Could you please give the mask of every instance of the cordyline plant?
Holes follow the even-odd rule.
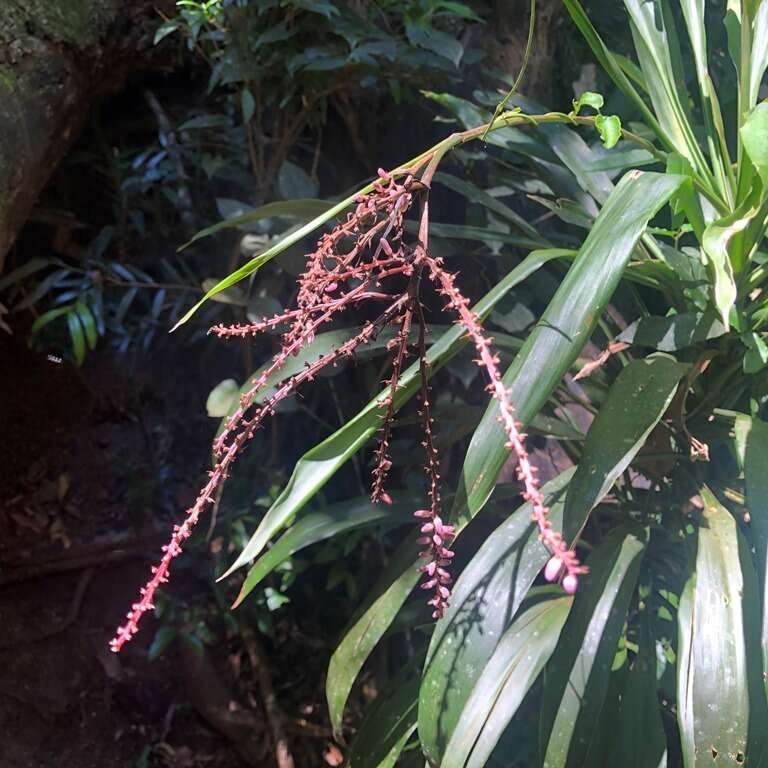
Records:
[[[240,603],[280,559],[258,557],[272,538],[286,529],[271,551],[288,553],[356,525],[332,507],[322,511],[334,532],[323,532],[320,515],[299,511],[351,456],[378,433],[372,500],[385,501],[392,417],[410,397],[420,396],[431,503],[418,512],[424,559],[407,540],[391,559],[374,591],[353,619],[331,660],[326,683],[331,722],[338,737],[345,734],[344,711],[356,677],[422,579],[438,621],[410,639],[413,655],[376,699],[349,748],[348,765],[363,768],[422,758],[436,766],[560,766],[764,765],[768,760],[768,434],[767,253],[763,250],[768,222],[768,103],[757,103],[768,60],[768,0],[728,0],[725,13],[729,51],[709,50],[703,1],[624,0],[638,61],[612,54],[577,0],[563,0],[574,22],[644,128],[633,134],[602,113],[602,97],[584,93],[570,114],[542,113],[519,97],[482,126],[499,95],[480,94],[481,107],[445,94],[429,94],[467,127],[333,207],[221,282],[206,298],[246,275],[354,204],[346,220],[322,237],[300,281],[297,309],[249,326],[215,329],[219,335],[245,335],[284,326],[282,350],[254,381],[215,444],[218,464],[114,645],[129,639],[172,559],[240,449],[278,402],[319,371],[372,341],[385,326],[392,326],[392,375],[386,387],[368,406],[298,462],[293,476],[229,571],[252,564],[236,603]],[[468,444],[451,509],[442,511],[428,379],[468,342],[473,345],[493,399]],[[429,190],[440,181],[489,211],[489,225],[480,239],[535,248],[471,309],[454,274],[430,249],[430,235],[478,239],[478,227],[453,227],[430,220]],[[436,170],[449,150],[485,136],[489,179],[510,186],[510,164],[524,165],[541,180],[535,199],[565,223],[553,232],[537,231],[489,191]],[[506,293],[552,260],[568,267],[553,296],[505,372],[483,324]],[[537,418],[536,427],[560,444],[574,464],[539,489],[522,434]],[[360,301],[382,306],[377,318],[352,331],[346,343],[318,358],[311,353],[321,326]],[[464,546],[461,533],[485,506],[504,518],[457,574],[450,572],[452,550]],[[458,323],[427,347],[421,297],[425,285],[435,286]],[[511,513],[492,493],[511,451],[515,453],[525,503]],[[586,142],[581,127],[596,128],[610,152]],[[721,109],[717,93],[734,93],[733,109]],[[587,434],[580,433],[576,410],[590,417]],[[307,362],[286,376],[294,351]],[[406,225],[407,211],[416,212],[415,237]],[[676,26],[687,33],[685,48],[678,41]],[[584,353],[590,339],[603,353]],[[561,578],[564,590],[545,585]],[[690,78],[698,93],[684,91]]]

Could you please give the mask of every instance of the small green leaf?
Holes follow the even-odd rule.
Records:
[[[618,142],[621,137],[621,122],[619,117],[615,115],[598,115],[595,119],[595,125],[601,138],[603,145],[608,149],[613,148]]]
[[[91,351],[95,349],[98,337],[95,319],[89,307],[82,301],[78,301],[75,306],[75,310],[83,327],[88,347]]]
[[[743,369],[745,373],[750,374],[756,373],[764,368],[768,363],[768,346],[762,337],[757,333],[753,331],[749,331],[741,334],[741,339],[747,349],[743,362]]]
[[[177,636],[177,631],[175,627],[169,626],[162,626],[157,631],[148,650],[148,657],[149,661],[154,661],[166,650]]]
[[[604,99],[601,94],[589,91],[585,91],[577,99],[573,100],[573,114],[578,115],[583,106],[590,107],[599,112],[604,105]]]

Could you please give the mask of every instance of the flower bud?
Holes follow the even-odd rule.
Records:
[[[549,582],[554,582],[559,576],[563,566],[562,560],[558,556],[553,556],[547,563],[545,567],[544,574],[545,579]]]
[[[577,591],[578,583],[578,577],[574,574],[568,574],[563,580],[562,585],[564,590],[567,594],[572,595]]]

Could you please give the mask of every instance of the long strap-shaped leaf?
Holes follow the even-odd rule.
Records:
[[[733,518],[706,486],[701,492],[704,503],[695,559],[681,597],[678,613],[678,720],[685,768],[703,765],[762,765],[761,759],[765,744],[765,718],[766,706],[757,620],[759,613],[756,579],[749,552]]]
[[[531,520],[531,504],[525,504],[517,510],[491,534],[463,571],[454,586],[449,607],[443,619],[436,624],[428,652],[422,679],[419,708],[419,733],[423,751],[434,764],[440,764],[446,756],[446,746],[452,735],[470,694],[533,582],[550,555],[538,540],[538,530]],[[574,470],[566,470],[542,488],[554,526],[561,526],[565,492]]]
[[[607,397],[589,430],[581,459],[569,487],[565,505],[564,532],[569,539],[577,534],[592,508],[599,502],[629,465],[667,409],[688,366],[665,356],[653,356],[633,361],[623,369],[612,386]]]
[[[290,479],[278,498],[268,511],[241,554],[222,578],[227,576],[256,557],[268,542],[338,470],[341,466],[371,438],[379,427],[381,414],[381,400],[389,393],[385,390],[335,433],[306,453],[297,463]],[[510,290],[552,259],[570,255],[569,251],[554,249],[533,252],[492,289],[473,309],[481,317],[485,317]],[[428,351],[427,356],[431,373],[435,372],[459,352],[468,341],[461,327],[454,327],[441,336]],[[395,400],[397,410],[418,390],[419,382],[418,374],[419,366],[415,363],[402,374]]]
[[[393,768],[410,736],[416,729],[419,677],[417,672],[411,665],[402,669],[378,696],[369,709],[359,729],[351,746],[348,760],[346,764],[347,768]]]
[[[332,505],[323,510],[311,513],[303,517],[293,526],[259,559],[249,571],[232,608],[238,607],[247,596],[261,581],[268,574],[297,551],[342,533],[379,523],[387,523],[391,525],[403,525],[413,521],[412,512],[420,500],[415,497],[402,497],[398,496],[392,505],[376,505],[366,496]]]
[[[496,650],[482,670],[479,678],[462,712],[440,764],[441,768],[483,768],[512,718],[554,650],[572,603],[572,598],[563,597],[536,604],[522,614],[502,637]]]
[[[768,423],[758,419],[743,418],[737,421],[736,430],[741,424],[747,427],[744,456],[744,468],[746,484],[747,502],[751,520],[749,531],[751,542],[755,550],[759,580],[762,594],[762,641],[764,678],[768,686]]]
[[[593,725],[601,711],[608,685],[611,668],[646,544],[646,531],[635,523],[612,530],[588,560],[591,572],[579,591],[546,674],[541,716],[542,733],[546,734],[544,768],[582,767],[591,741]]]
[[[504,376],[520,421],[527,425],[547,400],[587,341],[619,281],[632,252],[650,220],[687,180],[681,176],[633,171],[624,176],[606,202],[572,266],[536,327]],[[486,503],[507,456],[506,437],[497,420],[497,407],[491,403],[474,434],[465,461],[454,505],[454,516],[473,516]]]

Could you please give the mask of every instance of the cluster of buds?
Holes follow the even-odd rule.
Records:
[[[253,323],[231,326],[217,325],[210,331],[220,337],[245,337],[282,328],[281,347],[270,363],[253,381],[212,446],[216,462],[207,483],[174,533],[150,579],[110,645],[117,652],[137,631],[142,614],[152,609],[155,590],[168,580],[169,568],[205,508],[213,503],[234,461],[268,416],[274,414],[278,405],[327,366],[335,366],[345,357],[354,357],[358,348],[373,341],[387,325],[395,330],[388,347],[392,353],[392,369],[385,396],[381,399],[382,425],[373,474],[372,501],[390,503],[384,484],[392,464],[389,451],[396,396],[414,325],[418,325],[417,349],[421,382],[420,399],[430,503],[429,508],[415,512],[420,521],[424,580],[421,587],[434,593],[428,601],[437,620],[444,615],[450,594],[453,526],[443,523],[440,510],[439,463],[430,408],[424,318],[420,296],[424,275],[435,287],[475,345],[478,364],[491,380],[488,389],[499,405],[499,419],[508,438],[507,447],[518,456],[517,472],[544,544],[553,555],[544,573],[550,581],[562,577],[565,591],[575,592],[579,574],[585,570],[552,525],[535,475],[499,369],[499,361],[479,321],[456,286],[454,274],[446,270],[441,260],[430,255],[428,247],[428,192],[439,158],[425,156],[413,168],[396,175],[381,171],[369,194],[361,195],[346,219],[320,238],[315,251],[308,256],[304,273],[299,277],[296,308]],[[306,364],[302,371],[282,380],[269,397],[258,397],[270,381],[277,380],[288,359],[311,344],[319,330],[353,306],[384,304],[376,319],[365,322],[359,332],[334,350]],[[405,218],[418,195],[421,203],[421,219],[416,242],[406,243]],[[426,170],[416,175],[428,160]]]

